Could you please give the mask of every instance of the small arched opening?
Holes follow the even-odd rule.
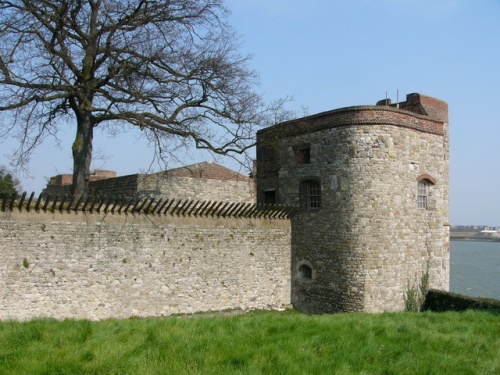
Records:
[[[427,174],[421,174],[417,179],[417,207],[424,210],[429,209],[429,198],[431,195],[431,188],[436,184],[436,180],[431,176]]]
[[[301,280],[312,280],[312,268],[306,264],[301,264],[298,269],[298,275]]]

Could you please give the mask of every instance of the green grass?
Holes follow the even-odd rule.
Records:
[[[284,312],[256,312],[244,315],[224,317],[201,316],[193,318],[178,317],[150,319],[109,320],[97,322],[69,320],[36,320],[28,322],[0,322],[0,374],[254,374],[500,374],[500,310],[437,313],[345,314],[309,316],[292,311]]]

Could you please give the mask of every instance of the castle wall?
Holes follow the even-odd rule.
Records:
[[[117,197],[121,197],[124,199],[133,199],[137,198],[138,186],[143,175],[139,174],[132,174],[134,175],[129,175],[95,181],[90,181],[90,194],[96,196]]]
[[[92,180],[89,183],[89,194],[95,196],[116,197],[120,197],[124,199],[136,199],[140,178],[145,175],[137,174]],[[43,191],[41,195],[59,196],[60,197],[72,195],[71,194],[72,175],[60,175],[53,177],[47,186]]]
[[[167,174],[157,174],[153,175],[143,175],[139,180],[138,197],[164,197],[172,199],[181,196],[186,199],[201,200],[205,200],[246,203],[255,203],[255,189],[253,179],[235,180],[222,180],[171,176]]]
[[[406,101],[394,105],[382,100],[379,105],[343,108],[284,123],[260,131],[257,135],[257,189],[252,179],[212,163],[203,163],[151,175],[133,175],[92,182],[91,187],[96,195],[129,198],[155,198],[155,205],[148,199],[140,205],[114,211],[111,203],[97,200],[97,206],[90,202],[87,213],[66,208],[63,201],[54,202],[42,209],[53,213],[22,212],[13,208],[0,214],[0,319],[26,319],[41,316],[101,319],[110,317],[153,316],[237,308],[280,308],[292,303],[297,309],[309,313],[356,311],[378,312],[403,310],[410,289],[418,288],[428,275],[430,288],[449,290],[449,145],[447,103],[421,94],[409,94]],[[297,209],[290,219],[260,219],[248,214],[258,211],[256,207],[234,202],[253,202],[256,195],[258,203],[277,203]],[[171,200],[163,211],[159,198]],[[423,198],[418,188],[423,180],[426,192]],[[177,197],[205,202],[180,201]]]
[[[138,174],[116,177],[97,179],[90,181],[90,195],[108,197],[120,197],[124,199],[139,199],[149,197],[167,199],[175,199],[181,196],[183,199],[204,200],[245,203],[255,203],[255,180],[215,163],[207,162],[192,165],[152,174]],[[72,175],[60,175],[52,178],[50,183],[42,194],[64,196],[69,194]]]
[[[201,200],[224,201],[251,203],[255,203],[255,194],[254,181],[248,178],[240,180],[229,180],[209,179],[184,176],[177,176],[166,173],[159,173],[155,174],[141,174],[125,176],[98,181],[91,183],[91,189],[93,194],[98,195],[116,197],[120,196],[126,199],[132,199],[150,197],[158,199],[174,199],[181,197],[184,199]]]
[[[131,214],[113,214],[20,212],[15,210],[0,213],[0,319],[24,320],[39,317],[100,319],[139,316],[165,316],[170,314],[229,309],[253,309],[282,308],[290,305],[290,225],[288,220],[254,219],[211,217],[186,217]]]
[[[258,161],[257,176],[259,201],[265,200],[265,191],[276,189],[277,203],[300,206],[299,212],[292,217],[292,302],[297,309],[310,313],[353,311],[379,312],[403,310],[406,296],[409,289],[420,285],[423,276],[428,272],[430,287],[448,291],[449,282],[448,163],[448,127],[447,123],[406,111],[383,107],[353,107],[318,115],[261,131],[258,135]],[[426,210],[417,207],[417,179],[423,175],[429,176],[436,183],[430,188],[429,205]],[[310,181],[318,182],[321,188],[320,209],[309,209],[304,203],[306,193],[302,186]],[[301,150],[309,149],[308,157],[301,160]]]

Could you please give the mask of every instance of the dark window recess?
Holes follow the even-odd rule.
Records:
[[[321,208],[321,186],[319,180],[313,179],[315,180],[311,180],[301,181],[299,191],[300,197],[300,205],[303,210],[317,210]]]
[[[310,181],[308,184],[307,192],[308,196],[308,209],[319,209],[320,207],[321,188],[319,183],[315,181]]]
[[[275,204],[276,202],[276,191],[274,190],[268,190],[263,192],[263,203],[266,204]]]
[[[293,149],[294,153],[294,160],[296,164],[308,164],[311,162],[310,153],[310,146],[308,145],[303,145],[299,147],[296,147]]]
[[[298,272],[299,270],[299,277],[302,279],[311,280],[312,278],[312,268],[305,264],[303,264],[299,267]]]

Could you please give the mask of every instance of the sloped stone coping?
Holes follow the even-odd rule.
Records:
[[[0,210],[3,212],[17,210],[21,212],[53,212],[68,213],[72,211],[77,212],[117,214],[169,215],[203,217],[246,218],[289,219],[295,211],[295,207],[276,205],[260,205],[249,203],[243,203],[216,201],[207,201],[183,199],[163,199],[145,198],[133,200],[109,197],[92,197],[76,199],[67,195],[62,197],[46,195],[35,199],[34,191],[28,198],[25,191],[21,196],[16,195],[0,195]]]

